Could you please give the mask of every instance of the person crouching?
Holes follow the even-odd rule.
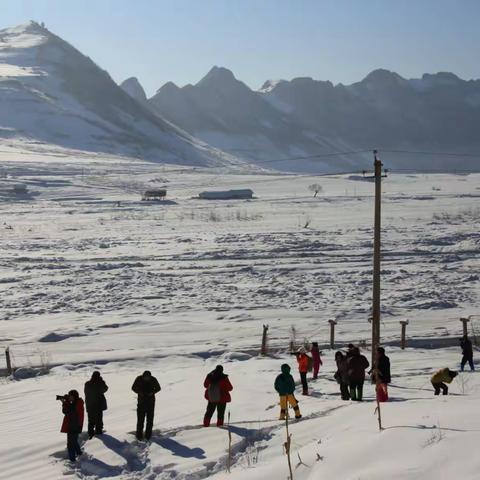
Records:
[[[291,370],[289,364],[283,364],[281,367],[281,373],[276,378],[274,385],[275,390],[277,391],[280,397],[280,420],[285,420],[287,412],[288,404],[293,407],[295,414],[295,418],[299,419],[302,417],[299,409],[298,402],[294,396],[295,386],[295,382],[290,372]]]
[[[229,392],[233,390],[233,388],[227,375],[223,373],[223,366],[219,365],[207,375],[204,381],[205,393],[205,398],[208,402],[206,411],[203,423],[204,427],[208,427],[215,410],[217,410],[217,427],[223,426],[226,406],[227,403],[231,402],[231,397]]]
[[[82,432],[84,417],[84,403],[77,390],[70,390],[66,396],[57,396],[57,400],[62,401],[62,412],[64,416],[61,428],[61,432],[67,434],[67,447],[69,458],[73,463],[75,461],[77,456],[82,454],[80,446],[78,442],[78,435]]]
[[[443,394],[444,395],[448,395],[448,387],[446,383],[450,384],[454,378],[458,375],[458,373],[447,368],[443,368],[434,373],[431,379],[432,386],[434,387],[434,395],[439,395],[441,389]]]

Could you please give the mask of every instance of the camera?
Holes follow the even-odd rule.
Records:
[[[56,395],[56,400],[59,401],[64,401],[68,400],[68,395]]]

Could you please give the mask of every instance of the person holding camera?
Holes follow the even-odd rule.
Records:
[[[77,455],[81,455],[82,453],[78,440],[78,435],[82,432],[84,417],[84,403],[77,390],[70,390],[67,395],[61,396],[57,396],[56,399],[62,402],[62,412],[64,416],[61,428],[61,432],[67,434],[67,447],[69,458],[72,462],[76,460]]]
[[[144,373],[136,378],[132,386],[132,390],[138,395],[137,404],[137,419],[136,438],[141,441],[144,437],[147,441],[151,438],[154,418],[155,398],[155,394],[161,390],[158,380],[153,376],[150,371],[145,371]],[[145,436],[143,432],[144,429],[145,419],[146,417]]]
[[[90,380],[86,382],[84,387],[86,410],[87,408],[88,422],[88,432],[90,440],[95,435],[103,434],[103,411],[107,409],[107,404],[105,396],[105,392],[108,391],[108,387],[98,371],[94,371]]]

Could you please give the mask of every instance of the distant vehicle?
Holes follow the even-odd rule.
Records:
[[[240,199],[249,199],[253,198],[253,191],[250,189],[236,189],[238,190],[216,191],[204,191],[199,194],[199,198],[209,200],[217,200]]]
[[[154,189],[150,190],[146,190],[143,194],[142,199],[142,201],[153,200],[162,200],[166,197],[167,191],[166,189]]]

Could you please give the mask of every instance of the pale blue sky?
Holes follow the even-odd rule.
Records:
[[[150,96],[169,79],[180,85],[197,82],[213,65],[224,66],[232,70],[237,77],[253,88],[257,88],[267,79],[292,78],[298,76],[311,76],[318,79],[349,83],[359,80],[372,70],[379,67],[393,70],[406,77],[419,77],[423,72],[453,71],[465,79],[480,78],[480,0],[0,0],[0,29],[31,20],[44,21],[49,29],[71,43],[109,72],[117,82],[136,75]]]

